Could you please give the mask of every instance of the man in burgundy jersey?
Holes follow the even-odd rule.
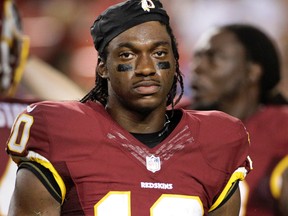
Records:
[[[35,57],[30,57],[26,65],[26,61],[29,50],[29,40],[27,36],[23,34],[19,14],[15,4],[12,0],[0,0],[0,33],[1,37],[0,48],[0,215],[7,215],[10,200],[14,189],[17,167],[8,156],[5,150],[6,146],[6,142],[9,136],[14,120],[30,103],[38,101],[37,99],[20,98],[16,96],[17,87],[20,81],[22,82],[22,73],[29,82],[25,82],[26,86],[33,87],[33,93],[37,98],[48,99],[46,98],[62,99],[75,97],[76,99],[80,94],[83,95],[80,90],[76,88],[74,83],[70,83],[69,80],[62,78],[57,70],[48,66],[46,63]],[[46,88],[40,80],[44,80],[48,83],[58,83],[60,87],[53,88],[54,91],[45,91],[45,94],[42,93]],[[61,92],[69,92],[69,96],[58,91],[65,90]],[[25,73],[23,73],[24,65],[25,67]],[[53,93],[57,91],[57,95]]]
[[[27,37],[22,34],[20,22],[18,14],[14,4],[10,1],[1,1],[0,6],[0,32],[1,36],[0,47],[0,144],[1,142],[0,149],[0,215],[7,215],[10,198],[11,198],[16,178],[15,173],[17,168],[5,152],[5,144],[9,136],[13,122],[17,115],[23,111],[28,104],[33,101],[27,101],[11,98],[15,93],[18,83],[21,78],[24,66],[28,53],[29,42]]]
[[[100,216],[125,215],[142,216],[153,215],[234,216],[239,215],[240,201],[238,182],[243,180],[252,167],[249,155],[249,139],[247,131],[240,120],[218,111],[186,111],[174,108],[183,93],[183,81],[178,62],[179,57],[176,40],[170,27],[169,18],[160,1],[152,0],[130,0],[110,7],[97,18],[90,29],[95,47],[99,55],[96,71],[96,86],[80,101],[52,102],[48,101],[32,104],[15,120],[7,145],[7,151],[18,165],[17,180],[9,211],[9,215],[96,215]],[[182,92],[178,98],[175,97],[178,83]]]
[[[191,85],[193,89],[193,96],[192,109],[221,110],[242,120],[250,134],[251,142],[251,147],[250,154],[253,159],[253,163],[254,169],[252,174],[247,177],[241,186],[242,202],[243,206],[241,215],[254,216],[273,216],[288,215],[288,131],[288,112],[287,101],[279,94],[272,93],[280,80],[280,58],[273,41],[261,30],[251,25],[239,24],[230,24],[214,28],[204,33],[195,47],[193,61],[193,67],[191,79]]]

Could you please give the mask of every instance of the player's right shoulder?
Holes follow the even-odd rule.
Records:
[[[40,101],[42,102],[33,103],[27,106],[25,112],[28,114],[30,114],[42,112],[56,112],[54,111],[60,112],[64,112],[68,110],[74,110],[84,105],[80,102],[76,101]]]
[[[45,125],[44,120],[47,124],[52,122],[61,120],[62,121],[67,121],[71,122],[81,119],[85,119],[94,117],[99,119],[100,117],[105,115],[105,110],[103,106],[99,104],[94,102],[84,103],[77,101],[45,101],[41,102],[35,103],[29,105],[23,113],[32,117],[33,117],[34,121],[40,122]]]

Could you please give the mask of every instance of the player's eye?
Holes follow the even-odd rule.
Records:
[[[132,59],[134,55],[132,52],[121,52],[119,56],[120,58],[125,60]]]
[[[161,58],[166,56],[167,54],[167,52],[165,51],[156,51],[153,55],[158,58]]]

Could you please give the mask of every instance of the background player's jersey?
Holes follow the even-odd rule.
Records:
[[[17,167],[12,161],[7,154],[5,150],[6,146],[6,142],[9,136],[13,123],[17,116],[17,115],[21,113],[31,101],[16,99],[8,99],[0,98],[0,215],[7,215],[10,200],[12,193],[14,189],[15,180]]]
[[[255,168],[252,175],[247,176],[243,189],[241,191],[243,199],[244,197],[243,203],[247,203],[248,198],[248,206],[244,206],[243,211],[248,216],[276,216],[280,215],[277,209],[277,203],[276,201],[279,197],[282,181],[281,176],[285,168],[288,168],[288,106],[268,106],[266,107],[262,107],[258,113],[245,122],[247,129],[251,135],[251,158],[253,158],[253,167]]]
[[[250,169],[250,165],[247,159],[249,145],[247,132],[240,121],[220,112],[183,111],[182,119],[172,133],[158,145],[151,149],[141,143],[115,122],[111,118],[102,105],[92,102],[83,103],[77,102],[43,102],[30,106],[15,122],[8,145],[9,152],[17,163],[24,158],[35,161],[50,169],[61,189],[63,198],[62,215],[70,214],[79,215],[107,215],[135,215],[139,216],[156,215],[191,215],[195,216],[207,215],[209,210],[216,208],[224,198],[232,183],[239,179],[243,179]]]

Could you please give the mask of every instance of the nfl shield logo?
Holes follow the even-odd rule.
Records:
[[[159,171],[161,167],[161,164],[160,157],[156,157],[153,155],[149,156],[146,156],[146,168],[150,171],[154,173],[157,171]]]

